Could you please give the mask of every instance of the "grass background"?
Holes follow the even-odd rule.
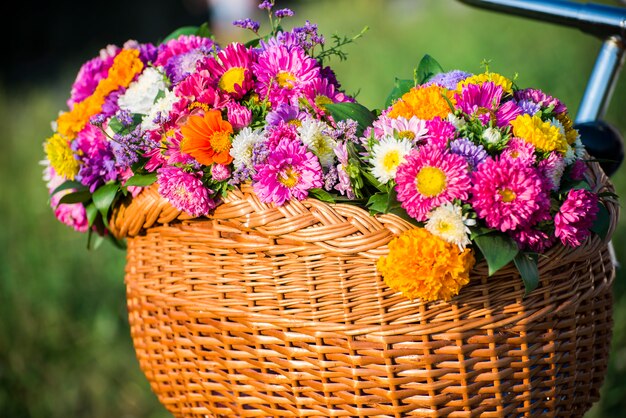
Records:
[[[0,86],[0,151],[0,397],[0,417],[87,417],[91,418],[128,417],[164,418],[168,415],[151,392],[137,364],[129,335],[123,281],[124,253],[108,245],[88,253],[85,238],[57,222],[48,206],[46,189],[41,179],[42,142],[51,134],[50,123],[64,107],[74,77],[81,63],[97,54],[99,44],[72,55],[61,49],[52,52],[61,56],[61,69],[51,78],[15,84],[5,80]],[[306,18],[317,24],[329,40],[331,33],[352,35],[369,25],[370,31],[354,45],[347,46],[348,61],[333,63],[347,93],[358,92],[358,100],[372,109],[381,107],[395,77],[410,78],[420,58],[427,53],[436,58],[446,70],[458,68],[479,73],[482,59],[492,60],[490,69],[510,77],[519,72],[518,85],[539,88],[563,100],[575,114],[601,41],[574,30],[472,9],[451,0],[321,0],[290,3],[298,15],[285,26],[303,23]],[[615,284],[614,336],[609,369],[600,401],[586,416],[590,418],[619,417],[626,408],[626,273],[619,269]],[[626,77],[618,83],[606,120],[626,133]],[[618,260],[626,263],[625,226],[621,220],[614,238]],[[613,176],[619,195],[626,196],[625,166]],[[145,41],[132,28],[118,36]],[[224,31],[217,40],[229,42]]]

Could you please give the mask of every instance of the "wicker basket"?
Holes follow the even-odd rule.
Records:
[[[412,226],[391,214],[374,218],[358,207],[307,200],[276,207],[261,203],[248,187],[231,193],[210,218],[191,219],[168,205],[152,188],[117,208],[110,223],[116,235],[128,237],[127,270],[126,278],[131,329],[139,363],[163,405],[177,417],[441,417],[582,416],[598,398],[606,369],[612,323],[611,285],[615,270],[606,244],[595,236],[575,251],[559,246],[540,259],[541,286],[525,298],[522,282],[511,265],[489,278],[484,263],[475,266],[470,284],[452,302],[422,303],[390,291],[376,271],[375,262],[392,236]],[[599,189],[611,186],[595,164],[589,178]],[[617,207],[611,203],[612,228],[617,222]]]

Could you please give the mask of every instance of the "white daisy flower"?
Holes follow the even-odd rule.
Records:
[[[434,235],[438,236],[448,242],[457,245],[462,252],[467,245],[471,242],[469,238],[470,231],[466,224],[466,220],[462,213],[462,208],[451,203],[447,203],[438,207],[430,212],[429,218],[426,223],[425,228]]]
[[[260,130],[253,130],[247,126],[239,132],[233,139],[231,148],[229,153],[233,158],[234,167],[240,167],[245,166],[252,169],[252,157],[254,145],[265,140],[265,138]]]
[[[405,160],[405,156],[412,150],[412,145],[411,141],[405,138],[397,140],[391,136],[387,136],[382,138],[380,142],[376,144],[372,147],[371,161],[372,167],[371,172],[377,180],[384,184],[395,178],[398,166]]]
[[[143,130],[152,130],[158,128],[158,126],[154,121],[159,114],[166,117],[172,109],[174,105],[179,99],[173,91],[166,91],[164,96],[158,99],[150,109],[149,113],[145,115],[142,119],[142,126]]]
[[[447,117],[448,122],[449,122],[458,130],[466,125],[466,123],[465,119],[456,116],[452,113],[449,113]]]
[[[336,140],[329,136],[325,132],[329,127],[326,123],[312,118],[306,118],[297,129],[300,139],[320,160],[320,164],[324,167],[329,167],[334,164],[335,158],[334,148],[337,146]]]
[[[137,80],[131,83],[126,91],[118,100],[119,107],[130,112],[145,115],[149,113],[157,98],[160,91],[167,91],[168,89],[163,73],[154,67],[149,67],[144,70]]]

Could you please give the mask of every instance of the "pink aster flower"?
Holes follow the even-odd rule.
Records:
[[[457,131],[454,125],[447,120],[443,120],[438,117],[426,122],[426,127],[428,131],[427,135],[424,138],[427,144],[430,144],[439,147],[445,147],[452,140],[456,139]]]
[[[286,122],[281,121],[277,125],[270,127],[267,131],[268,135],[267,140],[267,144],[270,149],[272,149],[278,146],[278,143],[285,139],[291,141],[295,141],[298,137],[297,126],[293,124]]]
[[[220,109],[224,107],[228,99],[219,93],[216,89],[211,86],[211,77],[208,71],[202,70],[189,76],[174,88],[174,92],[177,97],[186,98],[190,103],[197,102],[202,103],[212,108]]]
[[[302,200],[308,196],[308,191],[313,188],[319,188],[323,186],[323,179],[321,166],[316,156],[307,150],[306,146],[295,141],[282,139],[275,149],[270,152],[264,164],[255,167],[257,172],[254,176],[253,188],[255,192],[263,202],[268,203],[272,202],[280,206],[292,198]]]
[[[354,102],[354,99],[339,90],[332,82],[325,78],[318,77],[313,80],[313,82],[306,85],[303,90],[303,95],[309,99],[311,104],[317,108],[319,114],[324,111],[324,105],[333,103]]]
[[[319,67],[317,61],[309,56],[300,48],[294,48],[290,50],[283,46],[272,46],[263,51],[259,56],[258,61],[253,66],[253,70],[258,80],[256,88],[259,96],[263,98],[268,97],[273,108],[282,103],[297,105],[298,98],[302,96],[304,91],[308,85],[313,83],[320,76]]]
[[[239,130],[249,125],[252,121],[252,114],[250,110],[246,107],[239,104],[233,101],[226,103],[227,114],[227,118],[228,122],[232,125],[234,130]]]
[[[99,82],[106,77],[115,57],[119,53],[120,48],[114,45],[109,45],[108,47],[101,50],[99,56],[88,61],[82,65],[73,84],[70,97],[67,103],[69,108],[72,109],[74,104],[82,101],[93,94]]]
[[[188,173],[177,167],[171,166],[166,166],[157,170],[158,192],[172,204],[176,208],[196,217],[205,215],[217,205],[215,201],[209,197],[214,192],[203,185],[201,179],[203,173]]]
[[[547,158],[543,160],[538,164],[538,168],[545,178],[548,183],[548,187],[553,191],[557,191],[560,186],[562,177],[566,166],[564,158],[559,152],[551,152]]]
[[[465,113],[477,117],[484,125],[488,124],[491,120],[495,121],[498,127],[505,126],[523,112],[512,100],[501,105],[503,93],[503,88],[492,82],[486,82],[480,85],[474,84],[468,84],[464,86],[460,94],[455,95],[457,106]]]
[[[521,250],[529,250],[538,253],[543,253],[553,246],[556,241],[556,237],[540,230],[529,227],[527,227],[512,232],[511,235],[518,245]]]
[[[534,103],[544,108],[552,106],[554,107],[553,112],[558,114],[562,113],[567,112],[567,107],[561,102],[557,99],[547,94],[540,90],[536,89],[529,88],[527,89],[519,90],[514,93],[514,97],[516,101],[521,102],[526,101]]]
[[[209,51],[216,48],[218,46],[209,38],[192,35],[182,35],[177,38],[170,40],[164,44],[159,45],[154,65],[159,66],[165,66],[172,57],[185,54],[196,49],[202,49],[208,52]]]
[[[505,148],[502,152],[502,158],[514,159],[518,159],[527,165],[532,165],[536,162],[535,147],[530,143],[526,141],[515,137],[510,139]]]
[[[218,164],[216,163],[211,166],[211,176],[213,180],[218,181],[222,181],[227,180],[230,176],[231,172],[228,166],[226,165]]]
[[[397,168],[396,183],[397,199],[410,216],[419,221],[424,221],[428,218],[428,214],[432,209],[445,203],[451,202],[455,199],[467,200],[470,184],[470,178],[468,172],[468,164],[462,156],[450,153],[443,148],[430,145],[413,150],[405,157],[405,161]]]
[[[218,53],[217,55],[206,60],[201,66],[211,74],[213,86],[221,90],[232,97],[238,99],[244,96],[254,85],[251,68],[254,58],[254,53],[242,44],[238,43],[232,43]]]
[[[50,206],[54,209],[54,213],[59,221],[79,232],[86,232],[88,229],[88,221],[85,208],[81,203],[71,204],[59,204],[60,199],[65,195],[77,190],[73,189],[67,189],[54,195],[50,196]],[[63,177],[58,175],[52,167],[46,166],[44,170],[44,176],[49,193],[53,191],[59,186],[67,180]]]
[[[544,213],[549,210],[550,204],[548,193],[544,188],[545,183],[539,171],[535,168],[518,159],[501,158],[495,159],[489,158],[472,173],[472,194],[470,201],[480,218],[485,220],[488,227],[499,230],[504,232],[523,228],[532,224],[538,213]]]
[[[339,163],[337,166],[338,183],[334,186],[335,190],[339,191],[342,195],[346,195],[349,199],[353,199],[356,197],[353,189],[348,171],[349,165],[349,159],[347,147],[345,142],[341,141],[335,146],[334,151]]]
[[[415,144],[419,143],[428,136],[429,132],[427,127],[429,123],[414,116],[409,119],[400,116],[396,118],[391,118],[384,116],[377,119],[373,124],[376,134],[377,139],[380,139],[385,136],[395,136],[408,139]]]
[[[574,189],[569,192],[567,197],[555,217],[555,234],[561,241],[565,245],[576,247],[580,246],[583,242],[590,234],[589,228],[591,228],[599,210],[598,205],[598,199],[597,195],[586,190],[580,189]]]

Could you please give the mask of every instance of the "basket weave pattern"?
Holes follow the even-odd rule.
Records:
[[[412,226],[394,215],[375,217],[354,206],[307,200],[278,207],[261,203],[247,186],[230,194],[210,218],[191,219],[170,206],[152,187],[117,209],[110,224],[116,235],[128,237],[126,284],[131,331],[140,365],[163,405],[177,417],[405,417],[409,416],[438,417],[582,416],[597,398],[606,370],[612,323],[611,285],[615,272],[606,244],[595,236],[575,251],[558,246],[540,259],[541,286],[525,298],[522,281],[511,265],[488,278],[485,263],[476,265],[470,282],[453,301],[429,303],[411,301],[389,289],[376,271],[375,261],[386,252],[389,239]],[[606,185],[608,180],[595,168],[592,183]],[[612,225],[616,224],[617,208],[611,204]]]

